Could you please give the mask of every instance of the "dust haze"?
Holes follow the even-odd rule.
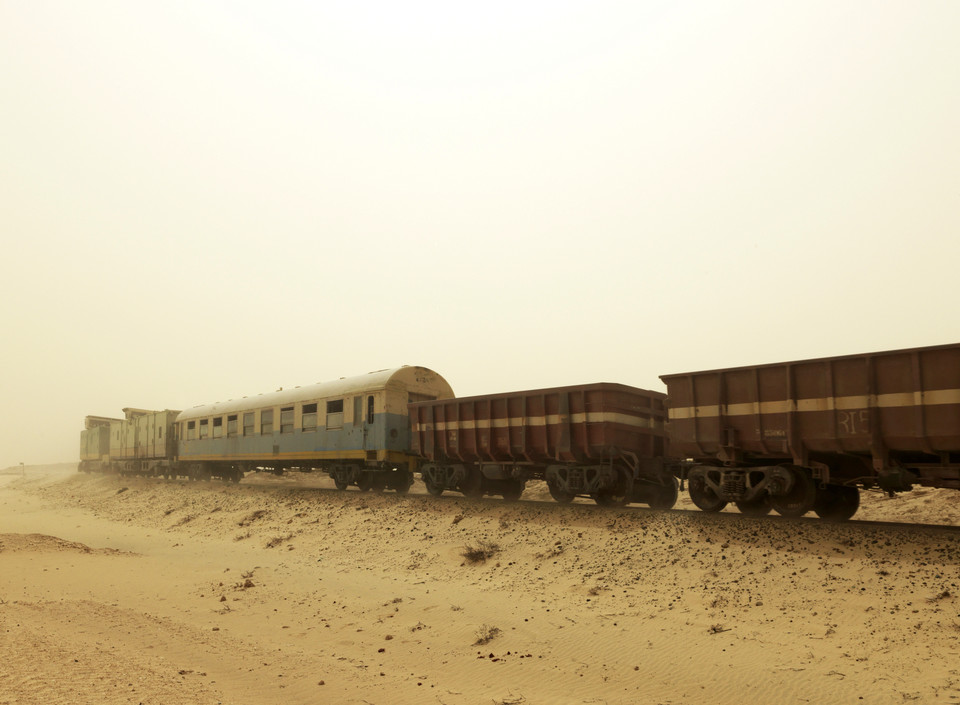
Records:
[[[957,338],[960,125],[960,4],[808,3],[785,7],[761,3],[491,3],[471,9],[424,1],[406,5],[178,3],[150,7],[100,0],[80,6],[48,1],[7,3],[0,24],[0,84],[5,106],[0,116],[0,217],[8,246],[0,264],[0,321],[4,352],[0,378],[0,467],[74,460],[84,415],[119,416],[122,408],[176,409],[408,364],[427,366],[445,376],[458,396],[607,380],[662,391],[658,374],[955,342]]]

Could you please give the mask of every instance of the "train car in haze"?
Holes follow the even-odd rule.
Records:
[[[661,376],[668,388],[668,455],[693,460],[685,471],[691,500],[704,511],[718,511],[731,501],[747,514],[765,514],[772,508],[782,515],[801,516],[812,509],[823,518],[842,520],[853,516],[859,505],[859,488],[875,487],[890,492],[907,491],[914,485],[960,489],[960,344],[946,345]]]
[[[424,367],[404,366],[302,387],[196,407],[181,412],[177,419],[179,443],[178,460],[182,472],[193,478],[206,479],[210,477],[238,480],[246,472],[258,469],[280,473],[287,469],[326,471],[341,490],[353,484],[363,490],[390,488],[405,493],[412,483],[418,460],[410,450],[410,429],[408,403],[453,397],[451,386],[440,375]]]
[[[425,459],[420,471],[428,491],[437,496],[450,489],[472,497],[496,493],[510,500],[520,497],[527,479],[545,479],[551,494],[559,502],[570,502],[576,496],[592,497],[598,504],[615,505],[638,501],[660,509],[672,507],[677,498],[677,481],[664,457],[664,394],[618,384],[594,384],[411,403],[412,452]]]
[[[79,472],[100,472],[105,470],[104,464],[109,461],[110,445],[110,427],[112,423],[120,423],[122,419],[89,415],[85,417],[84,428],[81,432]]]

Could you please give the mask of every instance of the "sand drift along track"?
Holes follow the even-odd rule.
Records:
[[[519,503],[329,491],[302,487],[315,479],[247,478],[241,485],[166,482],[144,478],[76,474],[53,468],[0,478],[0,703],[423,703],[581,703],[960,702],[958,579],[960,534],[950,528],[817,522],[525,501]],[[861,513],[866,519],[957,523],[956,492],[923,490],[893,499],[865,498]]]

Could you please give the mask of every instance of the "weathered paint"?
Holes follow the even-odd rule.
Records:
[[[853,477],[865,470],[879,472],[896,465],[910,468],[930,482],[948,480],[951,487],[960,482],[960,344],[939,346],[661,376],[668,388],[669,450],[670,455],[735,463],[765,461],[789,461],[803,466],[815,461]]]
[[[177,420],[179,432],[178,457],[180,461],[260,462],[359,460],[381,463],[406,462],[410,457],[410,432],[407,405],[411,398],[433,397],[442,399],[454,396],[451,387],[440,375],[424,367],[402,367],[334,381],[198,407],[182,412]],[[224,436],[217,437],[195,438],[187,438],[187,424],[207,419],[212,424],[215,418],[223,419]],[[337,427],[327,427],[326,403],[342,401],[342,410]],[[303,429],[304,404],[317,404],[316,427]],[[293,407],[292,430],[281,433],[281,409]],[[261,433],[261,413],[273,409],[273,431],[266,434]],[[254,433],[244,435],[243,415],[247,413],[255,413]],[[227,436],[227,417],[235,414],[238,418],[237,435]],[[368,401],[371,397],[374,401],[372,422],[368,416]]]
[[[171,410],[152,411],[128,408],[124,410],[128,418],[111,421],[109,428],[109,460],[171,460],[176,452],[174,423],[179,411]]]
[[[630,452],[638,458],[660,458],[663,454],[664,397],[662,393],[617,384],[600,383],[596,384],[517,392],[411,404],[412,450],[434,462],[549,464],[553,462],[569,463],[592,462]]]

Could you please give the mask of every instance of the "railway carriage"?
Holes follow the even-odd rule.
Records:
[[[960,489],[960,344],[948,345],[661,376],[668,389],[668,454],[694,460],[686,469],[691,500],[704,511],[718,511],[731,501],[745,514],[766,514],[771,507],[786,516],[800,516],[813,509],[823,518],[848,519],[859,507],[859,487],[876,487],[889,492],[907,491],[914,485]]]
[[[155,411],[128,407],[123,409],[124,419],[109,419],[102,417],[87,417],[87,424],[92,426],[82,440],[82,445],[93,443],[93,434],[101,434],[100,442],[106,450],[101,456],[98,467],[94,468],[92,459],[87,461],[90,469],[127,474],[162,475],[170,476],[174,472],[176,451],[175,420],[180,411],[167,409]],[[101,436],[105,431],[108,437],[105,443]]]
[[[449,384],[437,373],[422,367],[403,367],[179,411],[126,408],[124,419],[88,416],[81,437],[80,470],[238,480],[248,471],[320,470],[329,474],[338,488],[409,490],[416,470],[433,496],[451,489],[473,497],[488,494],[519,497],[528,478],[543,479],[559,503],[584,495],[608,506],[636,502],[667,509],[677,498],[677,477],[687,481],[692,502],[705,511],[718,511],[733,501],[744,514],[764,515],[773,509],[786,516],[800,516],[811,510],[827,519],[846,520],[858,510],[860,487],[903,492],[915,485],[960,489],[960,344],[661,376],[668,394],[608,383],[506,393],[455,399]]]
[[[569,502],[578,496],[586,496],[605,506],[639,502],[658,508],[671,508],[677,497],[677,483],[664,456],[664,394],[613,383],[592,384],[415,403],[410,405],[413,436],[412,451],[426,459],[420,470],[428,491],[435,496],[451,489],[472,497],[495,493],[513,499],[520,496],[528,479],[545,479],[552,496],[559,502]]]
[[[206,479],[213,476],[238,481],[247,470],[264,469],[279,473],[289,468],[326,471],[341,490],[352,484],[363,490],[390,488],[405,493],[412,483],[417,459],[410,451],[410,428],[407,405],[412,402],[453,397],[452,388],[440,375],[424,367],[407,366],[311,385],[184,410],[177,419],[179,446],[178,458],[181,471],[193,478]]]
[[[103,464],[109,461],[110,445],[110,427],[112,423],[120,423],[121,419],[89,415],[85,419],[85,427],[81,434],[79,471],[84,472],[99,472],[104,470]]]

